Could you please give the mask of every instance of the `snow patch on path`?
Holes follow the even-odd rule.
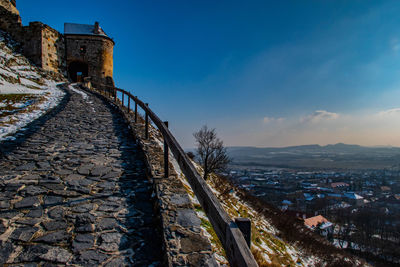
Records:
[[[84,92],[74,87],[77,84],[70,84],[69,86],[69,90],[70,89],[76,93],[80,94],[84,100],[88,99],[88,95]]]

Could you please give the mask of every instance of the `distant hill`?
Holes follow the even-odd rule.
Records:
[[[302,168],[324,168],[365,169],[400,168],[400,147],[367,147],[363,146],[338,143],[338,144],[322,146],[315,144],[310,145],[294,146],[278,148],[242,147],[227,147],[228,153],[233,160],[233,164],[240,165],[268,166]]]

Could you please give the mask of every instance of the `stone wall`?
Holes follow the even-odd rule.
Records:
[[[13,14],[15,14],[19,16],[19,12],[16,7],[16,1],[4,0],[0,0],[0,6],[4,7],[7,10]]]
[[[65,74],[66,67],[65,62],[65,47],[63,35],[49,26],[40,22],[31,22],[28,26],[24,27],[25,35],[25,41],[23,46],[24,54],[37,65],[45,70],[50,71],[57,73]]]
[[[23,41],[24,33],[24,32],[20,16],[18,10],[7,0],[0,0],[0,30],[6,31],[7,32],[12,36],[14,40],[21,43]]]
[[[113,52],[114,42],[110,38],[101,36],[77,35],[65,35],[67,52],[66,51],[67,62],[67,66],[69,66],[71,62],[82,62],[88,64],[88,76],[92,77],[94,82],[106,83],[112,85],[113,85],[112,79],[113,75]]]
[[[29,59],[36,65],[40,67],[42,67],[42,57],[41,53],[42,49],[42,36],[41,23],[37,22],[31,22],[28,26],[24,27],[24,31],[25,35],[24,34],[23,51],[24,55]]]
[[[45,24],[42,28],[42,68],[46,70],[59,73],[66,74],[65,46],[64,37],[62,34]]]

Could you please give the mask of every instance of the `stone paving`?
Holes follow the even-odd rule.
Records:
[[[88,98],[66,88],[68,93],[57,110],[31,125],[25,132],[19,134],[17,140],[0,144],[0,265],[7,264],[11,266],[56,266],[61,265],[84,266],[160,266],[163,258],[161,236],[158,215],[154,214],[152,185],[146,176],[143,155],[128,132],[127,126],[121,117],[112,107],[88,92]]]

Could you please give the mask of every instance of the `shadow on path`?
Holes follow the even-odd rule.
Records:
[[[46,121],[55,116],[65,108],[70,99],[70,94],[68,90],[66,90],[68,84],[62,84],[57,86],[61,90],[65,92],[65,94],[58,105],[53,108],[33,121],[29,123],[24,127],[12,135],[16,139],[12,140],[8,140],[0,141],[0,159],[7,153],[8,153],[15,149],[33,134],[39,130],[45,123]]]

